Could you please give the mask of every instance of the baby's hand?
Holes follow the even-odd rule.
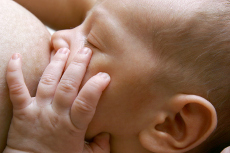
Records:
[[[7,80],[10,93],[10,97],[13,105],[13,118],[11,124],[5,151],[11,153],[18,152],[55,153],[61,152],[60,153],[110,153],[109,142],[109,134],[101,134],[94,138],[94,142],[87,144],[84,143],[85,132],[95,112],[97,103],[103,90],[107,87],[110,81],[108,74],[100,73],[90,78],[79,92],[79,87],[84,76],[92,54],[91,50],[87,48],[83,48],[75,57],[64,73],[63,72],[70,50],[61,48],[56,54],[44,72],[37,89],[36,97],[31,97],[25,84],[21,68],[21,58],[19,54],[14,54],[9,62],[7,72]]]

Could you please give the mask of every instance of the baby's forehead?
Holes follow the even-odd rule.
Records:
[[[192,16],[192,12],[193,12],[201,7],[204,0],[115,0],[117,1],[111,0],[103,0],[99,3],[108,11],[109,11],[109,15],[117,16],[115,17],[118,18],[123,22],[126,27],[143,29],[150,30],[154,30],[151,28],[155,28],[160,27],[167,24],[171,24],[176,20],[183,20]]]
[[[125,33],[129,34],[129,36],[134,38],[141,43],[148,46],[155,45],[154,42],[157,43],[157,42],[153,40],[163,39],[160,37],[163,30],[163,36],[165,31],[172,29],[170,28],[175,28],[187,26],[188,21],[194,16],[194,12],[199,9],[202,9],[204,1],[212,1],[210,0],[115,0],[100,0],[91,11],[88,22],[95,27],[100,27],[95,29],[96,33],[103,33],[98,36],[100,36],[103,34],[112,36],[109,40],[113,37],[113,41],[120,41],[123,39],[122,34]],[[116,39],[111,35],[120,35]],[[165,32],[169,35],[170,33]]]

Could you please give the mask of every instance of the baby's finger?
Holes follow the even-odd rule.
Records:
[[[28,106],[31,102],[31,97],[27,87],[25,84],[23,75],[21,67],[21,58],[20,54],[16,54],[18,53],[14,54],[9,62],[7,69],[7,73],[6,77],[9,89],[10,96],[13,106],[14,109],[22,109]]]
[[[73,60],[68,67],[62,77],[55,93],[54,99],[52,105],[53,108],[56,113],[61,114],[69,114],[70,109],[72,104],[77,96],[79,88],[80,85],[84,76],[92,54],[92,51],[88,48],[83,48],[82,50],[77,53],[76,54]]]
[[[230,146],[226,148],[220,153],[230,153]]]
[[[42,76],[38,86],[36,98],[37,98],[38,105],[50,104],[52,101],[53,97],[55,93],[56,88],[61,77],[70,51],[66,48],[62,48],[57,51],[57,52],[50,63],[46,68]]]
[[[87,129],[88,125],[92,119],[94,115],[96,108],[98,102],[101,96],[102,92],[108,85],[110,81],[110,77],[108,74],[104,73],[100,73],[90,79],[89,80],[83,87],[79,93],[73,104],[71,108],[71,119],[73,123],[79,130],[83,130],[83,131]]]

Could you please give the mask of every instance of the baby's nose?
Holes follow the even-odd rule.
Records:
[[[64,47],[68,48],[70,47],[70,43],[69,30],[60,30],[62,31],[58,31],[53,34],[51,38],[51,41],[53,46],[55,50],[56,51],[61,48],[65,48]]]

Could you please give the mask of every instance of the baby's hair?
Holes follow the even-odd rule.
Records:
[[[186,19],[184,18],[175,18],[172,20],[172,24],[163,26],[157,29],[154,35],[154,43],[155,49],[159,51],[158,55],[161,61],[159,65],[160,72],[158,76],[160,82],[164,82],[168,87],[169,83],[172,89],[180,92],[199,95],[207,99],[215,106],[218,117],[218,124],[217,128],[207,141],[207,144],[213,144],[205,149],[211,148],[207,152],[215,151],[220,152],[223,148],[227,146],[230,141],[230,134],[229,130],[230,124],[229,118],[230,112],[230,1],[226,0],[210,0],[210,4],[201,7],[192,13],[194,14]]]

